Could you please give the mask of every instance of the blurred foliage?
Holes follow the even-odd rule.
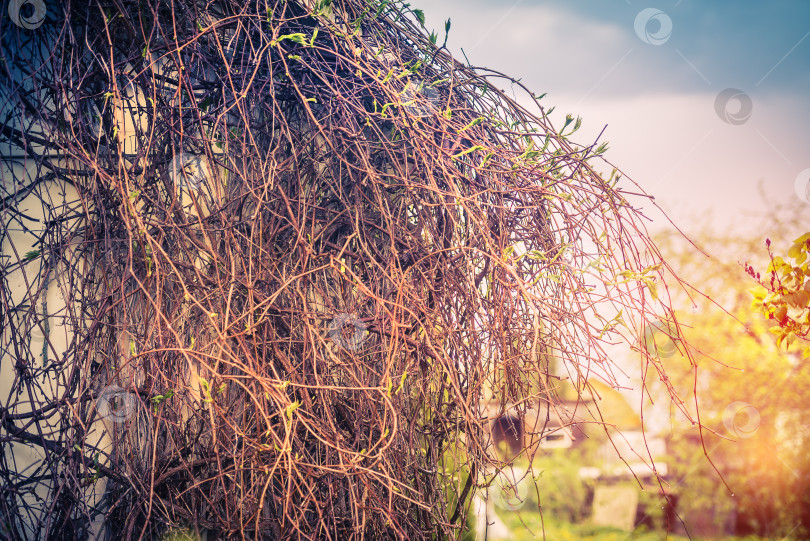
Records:
[[[707,227],[693,237],[695,244],[685,245],[674,238],[658,241],[665,256],[688,282],[699,284],[704,295],[675,301],[687,309],[678,314],[682,333],[690,347],[661,360],[676,388],[691,398],[685,407],[699,418],[703,426],[694,425],[677,412],[671,414],[670,487],[679,496],[678,511],[692,534],[700,535],[713,530],[801,539],[810,536],[810,461],[807,457],[810,444],[810,404],[805,396],[810,385],[810,369],[798,354],[779,349],[769,335],[774,311],[763,302],[757,314],[750,311],[750,268],[745,258],[756,257],[761,238],[719,233]],[[769,212],[782,218],[759,229],[778,239],[792,238],[788,232],[800,219],[801,208],[792,212]],[[776,287],[799,289],[798,281],[782,279],[789,273],[785,259],[772,258]],[[802,256],[792,247],[788,256],[795,261]],[[648,386],[661,389],[661,382],[647,381]],[[772,296],[769,303],[789,302]]]
[[[566,449],[559,449],[548,455],[535,459],[533,467],[540,475],[537,481],[537,492],[531,495],[538,500],[540,510],[544,516],[551,516],[559,520],[570,522],[578,522],[586,519],[591,509],[586,501],[591,481],[579,478],[579,470],[583,464],[577,452],[572,453]]]
[[[525,541],[537,539],[545,539],[557,541],[573,541],[577,540],[594,541],[625,541],[629,540],[646,541],[659,541],[663,538],[661,532],[641,527],[630,533],[615,528],[596,526],[585,524],[573,524],[559,520],[545,513],[541,517],[540,513],[530,513],[512,514],[505,517],[504,521],[511,531],[511,541]],[[687,538],[676,535],[669,535],[665,538],[669,541],[685,541]]]
[[[601,382],[595,380],[590,382],[590,395],[599,402],[599,409],[609,415],[610,423],[621,430],[642,430],[642,420],[637,410],[632,406],[628,402],[620,392]]]

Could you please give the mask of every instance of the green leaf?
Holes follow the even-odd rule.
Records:
[[[319,15],[328,13],[330,11],[332,0],[321,0],[315,4],[314,15]]]
[[[289,420],[292,420],[292,416],[293,412],[297,410],[301,405],[300,401],[296,400],[296,401],[290,404],[285,408],[285,412]]]
[[[463,156],[469,153],[473,152],[477,150],[482,150],[486,148],[480,145],[476,145],[472,147],[463,151],[452,156],[454,158],[458,158]]]
[[[34,250],[27,252],[24,256],[24,260],[27,261],[31,261],[36,258],[40,256],[41,253],[40,250]]]
[[[650,292],[653,301],[658,301],[657,287],[656,283],[652,279],[642,278],[645,284]]]
[[[399,386],[397,388],[394,394],[398,394],[402,389],[408,375],[407,371],[402,374]]]
[[[608,147],[608,143],[606,142],[600,145],[595,151],[595,155],[601,155],[605,153],[607,151]]]
[[[423,10],[419,9],[414,9],[412,11],[423,28],[425,25],[425,16]]]
[[[574,119],[572,115],[568,114],[566,117],[565,123],[561,131],[562,132],[570,123],[574,121]]]
[[[292,41],[297,44],[306,46],[308,43],[305,34],[301,33],[292,33],[283,35],[276,39],[271,41],[271,46],[274,46],[281,42],[281,41],[288,40]]]
[[[485,119],[484,117],[478,117],[460,129],[458,133],[461,133],[469,129],[482,123]]]

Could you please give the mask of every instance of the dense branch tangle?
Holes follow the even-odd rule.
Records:
[[[51,214],[43,223],[39,249],[3,258],[3,370],[13,363],[15,377],[3,400],[3,518],[10,532],[28,536],[86,532],[90,520],[101,520],[115,538],[157,537],[169,527],[193,526],[228,536],[310,539],[416,539],[457,534],[475,487],[498,458],[485,448],[482,400],[493,398],[522,408],[555,403],[548,362],[559,357],[582,389],[591,373],[611,376],[591,315],[594,305],[644,307],[644,291],[610,282],[611,270],[643,267],[632,239],[639,218],[618,189],[591,169],[592,147],[577,147],[552,128],[539,105],[531,113],[492,86],[500,75],[462,65],[432,43],[408,9],[391,2],[222,2],[93,2],[91,6],[50,6],[46,24],[34,30],[4,28],[6,121],[3,127],[4,242],[9,243],[25,197],[38,197]],[[9,441],[43,453],[36,476],[15,465]],[[40,310],[55,279],[65,300],[58,314]],[[604,273],[578,271],[588,246]],[[104,392],[120,386],[124,409],[112,410]],[[24,337],[39,327],[50,345],[38,348]],[[11,276],[37,276],[15,297]],[[65,333],[63,351],[51,341],[50,321]],[[76,195],[67,207],[48,199],[58,190]],[[21,494],[34,486],[38,499]]]

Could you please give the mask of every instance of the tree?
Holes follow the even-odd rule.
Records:
[[[85,537],[92,523],[118,538],[153,538],[182,525],[227,538],[237,533],[274,539],[451,537],[462,527],[472,494],[492,480],[490,471],[504,466],[483,442],[485,394],[525,408],[557,403],[547,363],[559,356],[581,391],[595,372],[611,379],[603,343],[622,337],[635,342],[645,322],[672,312],[656,293],[664,263],[642,264],[640,250],[651,246],[619,174],[601,175],[595,168],[607,145],[571,143],[580,120],[569,117],[561,128],[553,127],[535,95],[531,111],[496,88],[502,75],[460,64],[424,29],[424,14],[402,2],[347,0],[258,3],[178,0],[173,3],[128,1],[62,5],[21,15],[3,30],[3,215],[2,306],[4,393],[1,477],[5,487],[0,505],[6,537]],[[661,370],[645,353],[646,366]]]

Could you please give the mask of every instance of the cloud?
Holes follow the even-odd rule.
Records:
[[[445,1],[431,7],[432,18],[428,23],[438,27],[441,19],[452,18],[452,29],[449,44],[452,51],[463,60],[462,49],[472,64],[494,69],[523,80],[530,88],[538,93],[552,91],[589,88],[599,81],[606,69],[604,58],[622,59],[632,47],[637,45],[630,20],[629,32],[614,23],[583,19],[574,12],[552,4],[530,5],[521,1],[516,4],[490,4],[481,2],[465,3],[454,1]]]
[[[796,174],[810,166],[805,144],[810,138],[810,112],[800,95],[776,94],[758,96],[753,99],[753,114],[744,124],[734,125],[723,121],[715,110],[716,95],[712,92],[690,93],[651,94],[631,97],[596,97],[574,106],[575,99],[562,96],[557,101],[559,120],[568,112],[583,116],[583,127],[574,138],[581,143],[590,143],[607,124],[603,139],[611,143],[607,158],[640,184],[677,222],[688,230],[688,220],[695,215],[713,210],[718,223],[743,225],[747,213],[763,210],[759,191],[761,183],[770,200],[784,202],[793,199]]]
[[[755,88],[780,90],[800,88],[810,92],[810,72],[804,69],[810,60],[810,28],[804,23],[810,16],[810,4],[783,3],[767,4],[749,2],[745,10],[740,10],[735,2],[699,3],[682,2],[663,9],[672,23],[672,35],[661,45],[650,45],[637,36],[634,27],[635,18],[644,6],[627,3],[606,3],[600,0],[537,3],[526,0],[505,3],[480,0],[434,0],[427,12],[429,26],[440,28],[448,16],[454,22],[449,47],[462,59],[461,48],[474,64],[495,69],[520,78],[537,92],[597,91],[605,95],[680,91],[693,92],[714,88],[737,87],[752,93]]]
[[[673,23],[672,36],[662,45],[647,44],[636,35],[633,21],[643,5],[584,0],[576,3],[552,1],[538,3],[525,0],[509,3],[483,1],[436,0],[427,11],[428,25],[442,29],[445,18],[452,18],[450,49],[462,60],[461,47],[474,65],[488,67],[522,79],[522,83],[536,93],[548,93],[543,105],[556,106],[555,125],[561,126],[566,113],[583,117],[583,127],[576,140],[590,143],[606,123],[608,128],[603,138],[612,144],[608,157],[655,195],[675,219],[716,207],[716,220],[729,222],[762,205],[757,185],[762,182],[772,199],[782,201],[793,195],[796,174],[810,167],[806,153],[810,132],[810,106],[806,99],[810,75],[804,67],[810,59],[810,36],[801,41],[808,31],[798,19],[810,9],[787,3],[764,6],[751,2],[747,10],[739,10],[736,3],[720,2],[707,5],[684,2],[664,8]],[[717,98],[726,88],[737,88],[750,98],[753,108],[749,119],[732,126],[717,114]],[[732,100],[726,104],[731,119],[739,102]]]

